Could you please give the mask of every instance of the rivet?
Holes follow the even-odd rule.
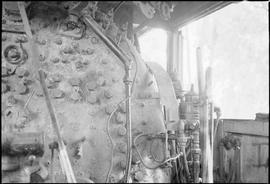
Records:
[[[73,48],[77,49],[78,47],[79,49],[79,43],[75,42],[72,42],[71,44]]]
[[[39,59],[41,61],[45,61],[46,57],[44,55],[40,54]]]
[[[17,68],[16,71],[17,76],[21,78],[22,77],[30,75],[29,74],[28,70],[27,70],[24,68]]]
[[[37,40],[36,42],[40,45],[45,45],[46,44],[46,40],[42,39],[43,40]]]
[[[61,82],[62,78],[63,77],[59,74],[56,74],[52,75],[52,80],[55,82]]]
[[[8,91],[8,87],[7,84],[3,83],[1,85],[1,92],[4,93]]]
[[[106,79],[105,81],[104,77],[100,77],[99,79],[98,77],[97,84],[100,86],[105,86],[106,84]]]
[[[27,88],[24,84],[20,83],[16,85],[15,88],[16,92],[18,92],[20,94],[25,94],[27,92]]]
[[[97,98],[96,94],[91,94],[87,97],[87,101],[91,104],[93,104],[97,102]]]
[[[7,40],[7,36],[8,35],[4,34],[2,36],[2,41],[6,41]]]
[[[80,61],[76,61],[75,64],[76,69],[82,69],[84,66],[82,62]]]
[[[54,63],[57,63],[61,60],[59,58],[55,57],[56,58],[51,58],[51,60],[50,61]]]
[[[123,136],[126,135],[126,131],[127,131],[125,127],[121,126],[118,128],[118,134],[119,136]]]
[[[58,45],[61,45],[62,43],[62,39],[60,38],[56,38],[54,42]]]
[[[21,43],[19,42],[24,43],[28,41],[28,39],[25,35],[21,35],[17,37],[15,42],[17,43]]]
[[[79,78],[71,78],[70,77],[69,82],[72,86],[79,86],[81,83],[81,79]]]
[[[96,89],[97,87],[97,85],[95,81],[91,81],[89,82],[88,82],[86,86],[89,91],[92,91]]]
[[[60,98],[64,97],[64,92],[61,90],[57,89],[53,89],[51,92],[51,96],[54,98]]]
[[[73,48],[69,46],[65,46],[67,47],[64,47],[62,51],[66,54],[71,54],[75,53]]]
[[[107,99],[111,99],[109,98],[113,97],[113,95],[110,90],[106,90],[104,91],[104,95]]]
[[[92,37],[91,40],[92,45],[93,44],[97,44],[98,43],[98,39],[96,37]]]
[[[106,58],[105,58],[101,60],[101,63],[104,64],[108,64],[109,62],[110,61]]]
[[[13,95],[9,95],[11,96],[8,96],[7,100],[8,104],[9,104],[13,105],[17,103],[17,101]]]
[[[88,65],[90,62],[91,61],[87,59],[83,59],[82,62],[84,65]]]
[[[43,91],[39,86],[38,89],[37,88],[35,93],[37,94],[35,95],[40,97],[43,96]]]
[[[8,75],[8,68],[4,67],[0,68],[2,69],[1,72],[1,76],[5,77],[6,76]]]
[[[81,96],[77,91],[73,91],[70,96],[70,99],[76,102],[77,101],[81,100]]]
[[[124,115],[120,113],[117,113],[116,118],[116,122],[120,124],[124,123],[125,119]]]
[[[68,58],[64,57],[65,58],[62,58],[61,62],[67,64],[65,63],[69,63],[69,62]]]
[[[52,89],[57,87],[59,85],[51,79],[49,80],[50,79],[46,80],[46,82],[47,88]]]
[[[81,53],[81,54],[86,55],[90,55],[94,54],[95,50],[91,48],[86,48],[88,49],[83,49]]]
[[[135,179],[138,181],[142,181],[144,177],[144,176],[143,172],[139,171],[135,173]]]
[[[107,107],[106,105],[105,112],[110,115],[113,111],[115,108],[115,106],[113,105],[108,105]]]

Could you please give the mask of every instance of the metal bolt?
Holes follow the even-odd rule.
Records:
[[[1,72],[1,76],[4,77],[8,75],[8,68],[4,67],[0,68],[2,69]]]
[[[58,58],[52,58],[50,61],[54,63],[57,63],[61,60]]]
[[[56,38],[56,40],[54,41],[57,45],[61,45],[62,43],[62,39],[60,38]]]
[[[44,55],[40,54],[39,59],[41,61],[45,61],[46,57]]]
[[[113,97],[113,95],[110,90],[106,90],[104,91],[104,95],[107,99],[111,99],[109,98]]]
[[[124,114],[117,113],[116,118],[116,122],[120,124],[124,123],[125,119],[126,118],[122,115]]]
[[[75,65],[76,69],[82,69],[84,66],[82,62],[81,61],[77,61],[76,63],[75,61]]]
[[[81,83],[81,79],[79,78],[71,78],[70,77],[69,82],[72,86],[79,86]]]
[[[97,85],[95,81],[91,81],[89,82],[88,82],[86,86],[89,91],[92,91],[96,89],[97,87]]]
[[[55,74],[52,76],[52,80],[55,82],[61,82],[62,78],[63,77],[59,74]]]
[[[2,41],[6,41],[7,40],[7,36],[8,35],[4,34],[2,36]]]
[[[96,103],[98,99],[97,98],[96,94],[91,94],[87,97],[87,101],[91,104],[92,104]]]
[[[106,79],[105,81],[104,77],[100,77],[99,79],[98,77],[97,83],[99,86],[103,86],[106,85]]]
[[[19,42],[24,43],[28,41],[28,37],[27,39],[26,35],[21,35],[17,37],[15,42],[17,43],[21,43]]]
[[[96,37],[92,37],[91,40],[92,45],[93,44],[97,44],[99,41]]]
[[[22,77],[30,75],[29,74],[28,70],[27,70],[24,68],[17,68],[16,71],[17,76],[21,78]]]
[[[110,62],[109,59],[105,58],[101,60],[101,63],[104,64],[108,64]]]
[[[125,127],[121,126],[118,128],[118,134],[119,136],[123,136],[126,135],[127,130],[126,129]]]
[[[139,171],[135,173],[135,179],[138,181],[142,181],[144,177],[144,173],[141,171]]]
[[[113,105],[109,105],[105,108],[105,112],[110,115],[113,111],[115,108],[115,106]]]
[[[62,58],[61,62],[64,63],[69,63],[69,62],[68,58],[64,57],[65,58]]]
[[[17,103],[17,101],[13,95],[10,95],[7,99],[7,101],[8,103],[13,105]]]
[[[71,100],[75,101],[79,101],[81,99],[81,95],[76,91],[73,91],[70,96]]]
[[[64,97],[64,92],[61,90],[57,89],[53,89],[51,92],[51,96],[54,98],[60,98]]]
[[[24,84],[20,83],[15,86],[15,90],[20,94],[25,94],[27,92],[27,88]]]

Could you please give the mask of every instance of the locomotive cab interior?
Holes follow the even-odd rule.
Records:
[[[262,168],[268,169],[268,157],[265,163],[269,149],[268,145],[269,129],[269,113],[257,113],[255,120],[222,119],[221,108],[216,105],[211,97],[212,85],[212,68],[203,69],[202,49],[196,47],[196,83],[185,89],[183,85],[185,68],[183,58],[181,28],[240,1],[17,1],[2,1],[2,7],[1,114],[2,172],[1,179],[2,183],[122,183],[178,183],[251,182],[244,177],[249,174],[245,170],[251,163],[260,177],[251,181],[265,182],[268,176]],[[139,38],[156,27],[166,31],[166,68],[162,67],[158,62],[147,61],[141,56],[142,50]],[[258,158],[263,155],[256,165],[247,156],[243,156],[243,150],[247,150],[252,142]]]

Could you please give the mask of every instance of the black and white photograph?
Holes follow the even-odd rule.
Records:
[[[269,1],[2,1],[1,90],[1,183],[269,183]]]

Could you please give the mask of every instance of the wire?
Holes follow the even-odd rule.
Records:
[[[157,161],[156,156],[155,157],[152,151],[153,144],[155,140],[153,140],[150,146],[150,153],[153,158],[153,160],[159,163],[161,163],[165,160],[167,159],[165,158],[162,160],[158,160]],[[166,150],[166,149],[167,148],[163,149]]]
[[[143,161],[143,159],[139,151],[138,150],[137,146],[136,145],[136,141],[139,137],[146,136],[148,135],[146,134],[142,134],[138,135],[136,138],[135,136],[134,142],[134,146],[136,151],[139,156],[139,158],[141,162],[146,168],[154,170],[152,169],[156,169],[168,162],[175,159],[180,158],[178,157],[182,156],[182,153],[179,154],[174,157],[172,157],[166,160],[160,164],[159,164],[155,166],[150,166],[146,165]]]
[[[116,107],[111,113],[107,121],[107,126],[106,130],[110,140],[112,146],[111,153],[111,159],[110,168],[107,174],[106,181],[106,183],[108,183],[108,179],[110,175],[112,169],[113,163],[113,157],[114,143],[112,138],[109,132],[110,126],[109,128],[110,121],[112,117],[119,107],[119,105],[128,99],[129,98],[125,98],[125,99],[119,102]]]

